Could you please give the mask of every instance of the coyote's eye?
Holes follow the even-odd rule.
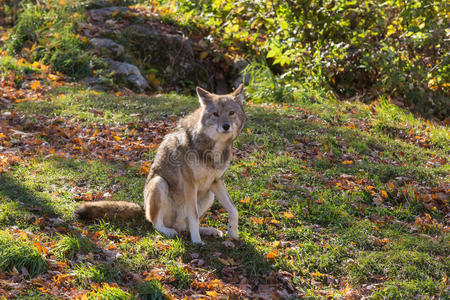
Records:
[[[214,112],[213,115],[217,117],[219,116],[219,113],[218,112]]]
[[[235,112],[234,111],[230,111],[229,114],[230,116],[235,114]]]

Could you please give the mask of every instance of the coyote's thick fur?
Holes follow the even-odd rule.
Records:
[[[192,243],[202,243],[199,233],[212,235],[223,236],[222,232],[214,228],[199,226],[199,218],[205,214],[214,202],[214,195],[229,214],[228,225],[228,236],[238,240],[238,212],[229,196],[224,184],[222,177],[230,163],[232,154],[231,149],[232,143],[242,129],[246,118],[243,108],[244,95],[242,84],[233,93],[226,95],[216,95],[198,87],[197,92],[199,98],[200,106],[197,110],[180,120],[176,130],[165,137],[159,148],[147,179],[144,190],[144,209],[146,219],[153,223],[155,229],[165,235],[171,237],[181,231],[190,230]],[[111,217],[123,219],[125,214],[132,215],[124,209],[128,204],[133,214],[140,209],[136,204],[124,202],[102,201],[85,203],[75,211],[80,218],[91,218],[105,215]]]

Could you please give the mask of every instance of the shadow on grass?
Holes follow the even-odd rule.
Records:
[[[0,174],[0,198],[7,201],[19,204],[20,209],[26,211],[36,214],[40,215],[59,216],[59,214],[55,211],[54,207],[49,204],[48,201],[37,195],[37,193],[26,187],[22,184],[16,179],[4,173]]]

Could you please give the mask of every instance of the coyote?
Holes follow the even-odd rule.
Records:
[[[151,222],[156,230],[168,237],[173,237],[181,231],[189,230],[192,242],[202,244],[200,234],[220,236],[224,236],[222,232],[214,228],[199,226],[199,218],[205,214],[214,202],[215,196],[228,213],[228,236],[234,239],[238,239],[238,212],[227,191],[222,178],[231,160],[231,150],[232,144],[242,129],[246,118],[243,108],[244,95],[242,83],[233,93],[225,95],[216,95],[197,86],[197,92],[200,104],[199,108],[179,121],[177,128],[174,132],[165,136],[158,150],[145,184],[144,193],[144,210],[146,219]],[[97,202],[85,203],[76,210],[76,214],[81,218],[89,219],[105,215],[111,217],[126,218],[142,209],[136,204],[122,201]],[[125,213],[127,204],[132,212]]]

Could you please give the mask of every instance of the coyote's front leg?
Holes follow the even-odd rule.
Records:
[[[218,200],[228,213],[229,214],[228,221],[228,235],[232,238],[237,240],[239,239],[238,232],[238,212],[227,191],[222,179],[218,179],[212,184],[211,189],[216,196]]]
[[[192,243],[197,244],[204,244],[200,237],[199,216],[197,202],[197,189],[189,186],[185,188],[185,199],[186,203],[185,206],[189,229]]]

